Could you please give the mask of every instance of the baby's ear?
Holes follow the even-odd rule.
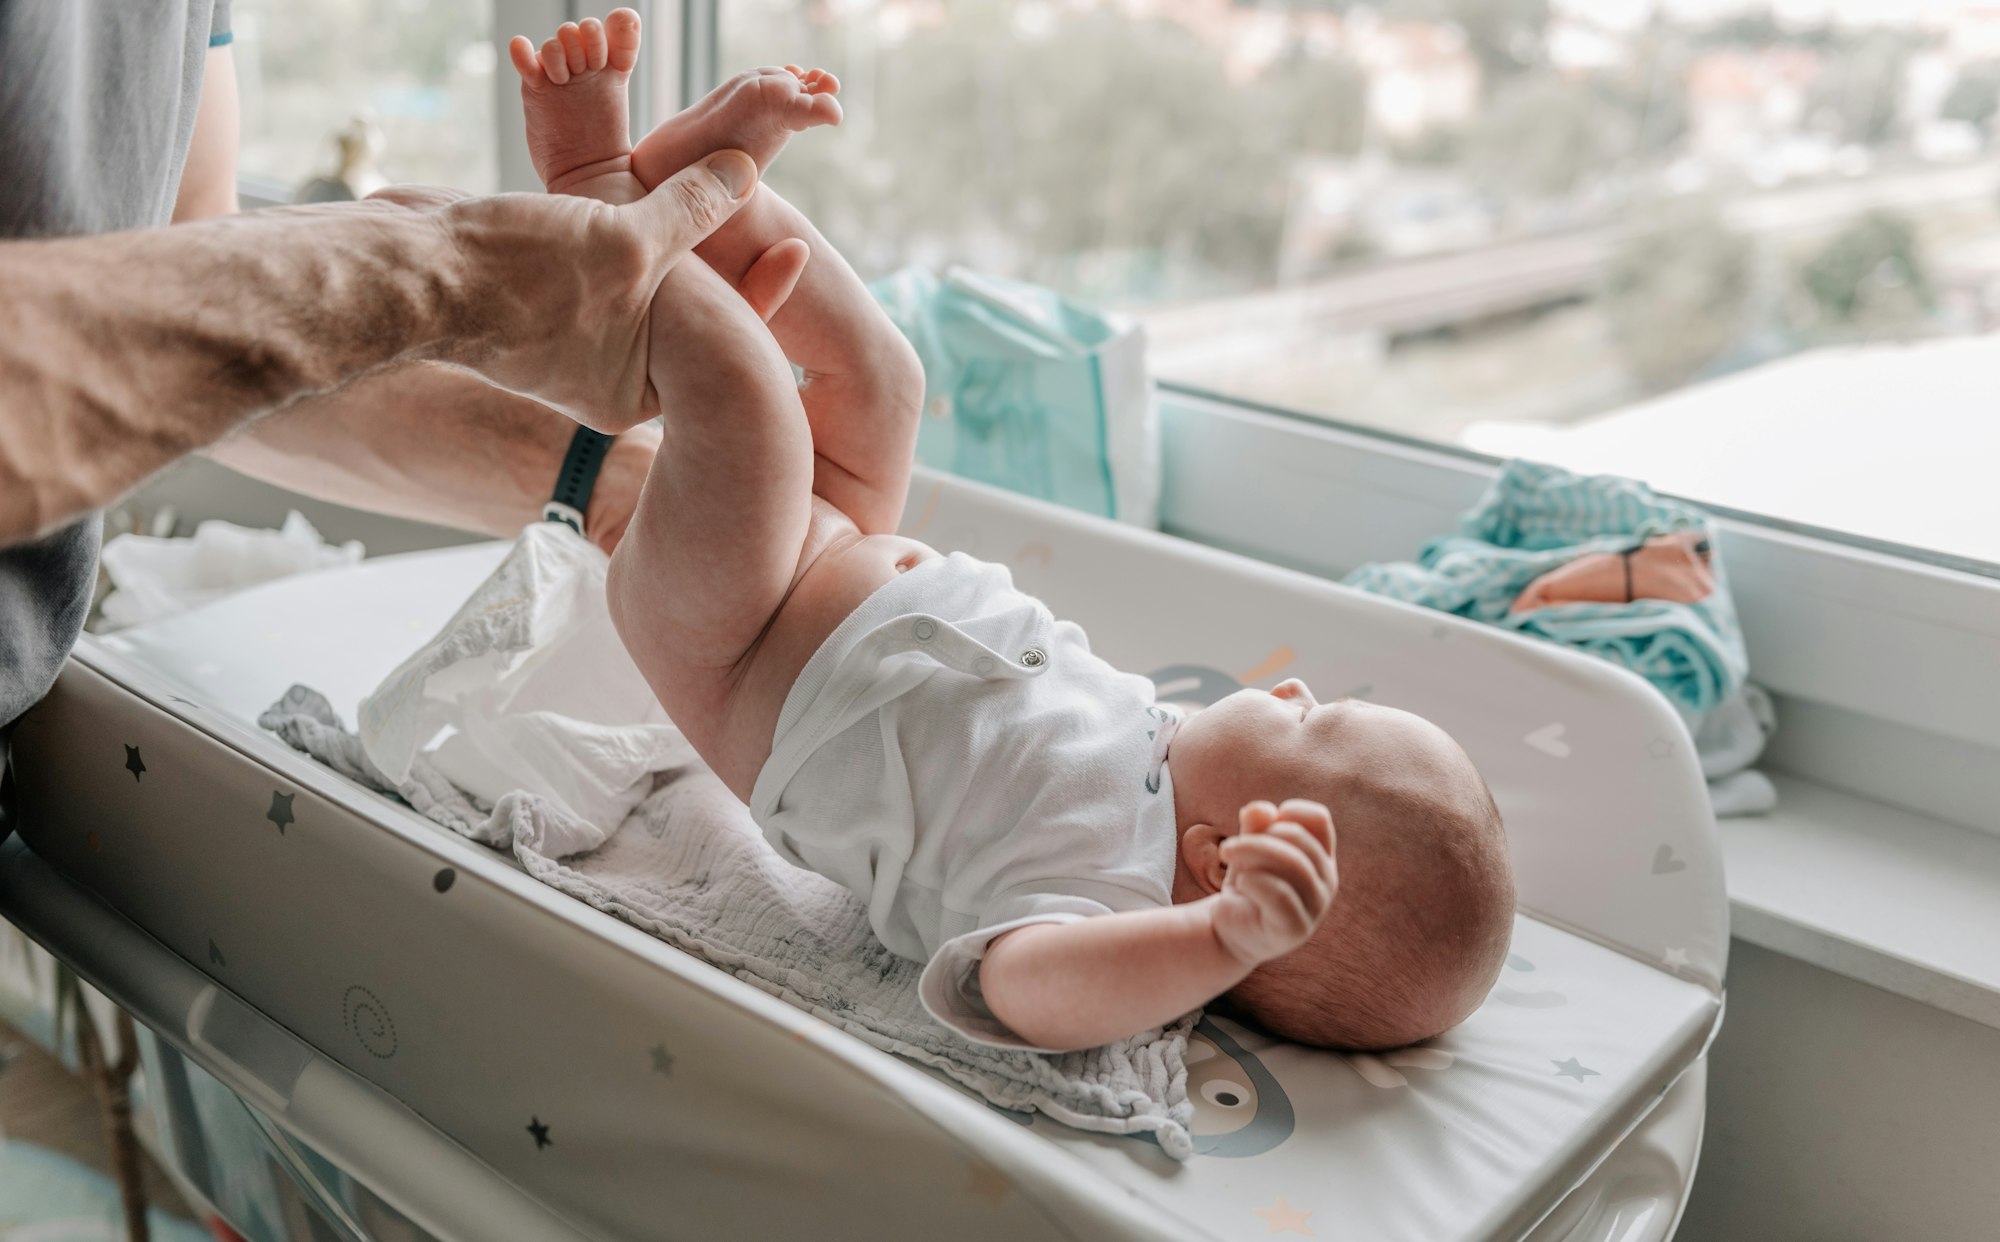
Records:
[[[1180,839],[1180,851],[1188,873],[1205,895],[1216,893],[1222,888],[1226,872],[1226,865],[1220,854],[1221,844],[1234,834],[1229,830],[1198,822],[1187,829]]]

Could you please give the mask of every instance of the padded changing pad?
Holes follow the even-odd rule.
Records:
[[[1182,1167],[1142,1141],[1087,1135],[1034,1115],[999,1113],[1208,1236],[1436,1239],[1518,1236],[1601,1157],[1699,1054],[1715,1023],[1720,1002],[1709,988],[1672,974],[1684,955],[1666,956],[1658,968],[1530,917],[1521,917],[1501,985],[1470,1022],[1426,1046],[1384,1056],[1345,1056],[1284,1045],[1218,1016],[1203,1020],[1190,1051],[1189,1093],[1196,1103],[1196,1158]],[[104,648],[162,675],[182,696],[245,727],[294,681],[321,686],[346,718],[386,671],[438,626],[503,555],[500,544],[393,558],[264,587],[191,613],[101,641]]]

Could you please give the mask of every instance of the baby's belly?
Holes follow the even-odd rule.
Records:
[[[812,523],[801,560],[804,568],[745,664],[741,680],[732,695],[719,775],[745,801],[769,754],[778,718],[797,676],[828,636],[875,591],[915,565],[942,555],[924,543],[895,535],[862,535],[842,512],[815,497]]]

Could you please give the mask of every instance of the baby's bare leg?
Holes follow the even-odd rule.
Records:
[[[742,298],[706,264],[687,259],[670,271],[653,301],[651,371],[664,414],[663,443],[612,563],[607,595],[617,631],[662,704],[706,757],[724,724],[739,669],[778,609],[798,572],[812,503],[812,441],[791,371],[766,327]]]
[[[695,251],[727,280],[737,284],[770,245],[785,238],[802,238],[812,251],[796,286],[770,320],[770,330],[787,357],[806,373],[801,398],[812,431],[815,493],[847,514],[865,534],[893,533],[900,520],[913,461],[924,390],[923,371],[913,350],[848,264],[803,215],[765,185],[730,223]]]
[[[894,532],[905,500],[923,394],[923,373],[914,353],[847,263],[803,215],[766,186],[695,252],[727,280],[748,291],[758,283],[747,276],[759,259],[788,239],[801,239],[811,250],[797,285],[770,320],[770,328],[787,358],[806,372],[802,401],[812,429],[815,455],[814,491],[870,534]],[[732,147],[748,151],[763,168],[795,130],[839,116],[833,97],[839,84],[818,71],[765,69],[736,76],[700,104],[666,121],[638,143],[632,154],[632,171],[649,189],[715,150]]]

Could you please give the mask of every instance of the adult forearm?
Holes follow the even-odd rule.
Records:
[[[0,544],[43,532],[112,499],[170,461],[301,397],[329,391],[392,362],[435,356],[440,342],[468,332],[456,250],[433,217],[381,202],[326,208],[288,208],[161,229],[65,240],[0,244]]]
[[[1062,924],[1035,924],[1008,933],[990,946],[981,964],[980,987],[995,1016],[1032,1045],[1053,1051],[1097,1046],[1162,1025],[1214,999],[1247,976],[1250,968],[1228,953],[1217,939],[1205,901],[1157,909],[1113,914]]]
[[[411,363],[364,377],[330,394],[306,399],[216,444],[209,455],[243,472],[331,502],[498,536],[510,536],[538,517],[551,492],[576,425],[541,403],[505,392],[453,367]],[[616,543],[658,444],[658,429],[646,424],[621,434],[606,458],[586,516],[587,534],[608,550]]]

